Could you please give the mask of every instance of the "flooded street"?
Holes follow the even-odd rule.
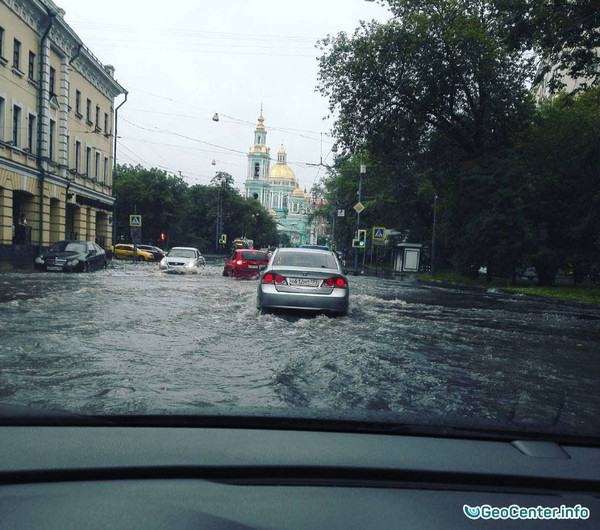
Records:
[[[116,262],[105,271],[89,274],[61,274],[22,272],[0,272],[0,401],[93,414],[201,412],[207,406],[234,408],[247,407],[350,411],[377,411],[417,415],[424,418],[481,418],[498,424],[558,426],[570,431],[599,431],[600,406],[597,383],[600,378],[600,308],[493,292],[455,290],[413,282],[369,277],[350,277],[351,301],[349,316],[337,318],[291,314],[260,315],[255,306],[256,282],[222,277],[222,265],[209,263],[200,275],[167,275],[158,271],[158,265]]]

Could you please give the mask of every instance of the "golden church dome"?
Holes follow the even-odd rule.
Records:
[[[283,144],[282,144],[278,152],[277,158],[277,162],[269,171],[269,179],[286,179],[295,182],[296,179],[294,171],[287,165],[286,161],[287,159],[287,155],[285,150]]]
[[[302,191],[299,187],[297,187],[293,190],[292,195],[295,196],[304,197],[304,193]]]
[[[270,168],[269,173],[269,179],[286,179],[295,182],[296,178],[294,172],[287,164],[279,162]]]

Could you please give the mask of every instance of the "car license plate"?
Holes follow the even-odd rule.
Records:
[[[314,287],[317,287],[319,284],[319,280],[314,279],[302,278],[288,278],[288,282],[290,286]]]
[[[62,267],[58,266],[48,266],[47,269],[49,271],[62,271]]]
[[[258,267],[260,266],[256,265],[249,264],[248,267],[250,269],[258,269]]]

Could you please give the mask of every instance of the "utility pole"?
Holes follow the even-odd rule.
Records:
[[[437,207],[437,203],[438,197],[435,193],[434,200],[434,213],[432,231],[431,257],[430,272],[432,276],[435,274],[435,231],[436,227]]]
[[[124,90],[124,100],[115,108],[114,115],[114,138],[113,155],[112,178],[111,187],[112,185],[112,192],[114,199],[112,215],[112,236],[113,246],[117,244],[117,217],[118,219],[117,204],[118,198],[115,193],[115,173],[117,165],[117,149],[118,129],[117,131],[118,123],[118,112],[121,106],[122,106],[127,102],[128,96],[128,91]]]
[[[362,177],[366,170],[365,166],[363,164],[363,159],[361,151],[360,160],[359,182],[358,189],[358,204],[362,204]],[[357,275],[358,273],[358,247],[355,247],[355,259],[354,274]],[[356,237],[358,238],[359,231],[360,225],[360,211],[357,210],[356,233]]]
[[[336,202],[334,205],[333,213],[332,218],[332,225],[331,244],[332,250],[337,250],[335,243],[335,227],[338,207]]]
[[[220,241],[221,235],[223,231],[223,223],[222,200],[222,185],[219,188],[218,194],[217,217],[216,224],[215,245],[215,249],[218,250],[220,249]]]

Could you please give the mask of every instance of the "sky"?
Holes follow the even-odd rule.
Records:
[[[128,92],[127,102],[119,109],[117,162],[158,168],[183,177],[188,184],[208,184],[218,170],[230,173],[241,191],[247,174],[248,150],[254,142],[254,131],[262,106],[271,158],[276,160],[279,147],[283,142],[290,166],[296,174],[300,187],[308,191],[324,174],[324,168],[308,164],[332,163],[331,149],[336,140],[330,136],[333,122],[329,115],[328,101],[316,91],[319,51],[316,47],[317,40],[342,31],[352,33],[362,20],[387,20],[389,12],[377,3],[364,0],[263,0],[259,1],[237,0],[206,1],[202,0],[100,0],[91,6],[88,0],[54,0],[66,12],[65,20],[100,61],[115,66],[115,78]],[[212,121],[215,113],[219,113],[219,122]],[[115,102],[115,107],[124,99],[121,95]]]

